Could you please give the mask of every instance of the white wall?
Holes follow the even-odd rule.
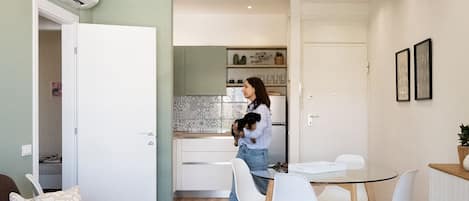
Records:
[[[368,52],[371,69],[369,77],[369,157],[372,162],[393,168],[400,171],[416,168],[420,170],[417,176],[415,187],[415,201],[428,201],[428,163],[457,163],[457,143],[458,123],[469,123],[469,86],[468,82],[469,68],[468,52],[469,20],[469,1],[463,0],[433,0],[429,1],[413,0],[371,0],[370,5],[369,36]],[[410,48],[413,56],[413,45],[429,37],[433,40],[433,100],[425,101],[414,101],[413,59],[411,56],[411,102],[395,102],[395,72],[394,55],[399,49]],[[395,182],[389,182],[385,184],[377,185],[377,200],[390,201]]]
[[[61,131],[62,127],[61,112],[61,97],[51,97],[50,81],[61,81],[61,31],[40,31],[39,36],[39,116],[39,154],[50,154],[61,153],[62,139]]]
[[[287,15],[281,14],[199,14],[178,14],[174,15],[174,29],[173,34],[174,45],[211,45],[234,46],[286,46],[287,42],[288,20]]]
[[[368,4],[364,2],[322,1],[303,1],[302,10],[301,36],[302,40],[302,60],[301,75],[297,78],[293,77],[292,80],[301,79],[302,88],[300,112],[301,118],[299,144],[300,148],[299,155],[300,161],[323,160],[334,160],[338,154],[359,154],[367,157],[368,138],[367,129],[367,101],[366,55]],[[321,117],[313,119],[313,126],[307,126],[307,114],[319,115]]]

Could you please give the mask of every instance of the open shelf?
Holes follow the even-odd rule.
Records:
[[[285,84],[265,84],[266,87],[287,87],[287,85]],[[237,83],[233,84],[228,83],[227,82],[226,87],[243,87],[243,84],[235,84]]]
[[[287,66],[285,65],[227,65],[227,68],[287,68]]]

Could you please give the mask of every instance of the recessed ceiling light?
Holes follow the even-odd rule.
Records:
[[[252,6],[250,5],[246,8],[251,9],[252,9]]]

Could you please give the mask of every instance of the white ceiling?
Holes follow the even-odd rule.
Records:
[[[289,0],[174,0],[174,15],[193,14],[287,14],[289,11]],[[252,5],[252,9],[248,9],[248,5]]]

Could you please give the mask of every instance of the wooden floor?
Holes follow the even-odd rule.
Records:
[[[227,201],[230,199],[214,198],[175,198],[174,201]]]

